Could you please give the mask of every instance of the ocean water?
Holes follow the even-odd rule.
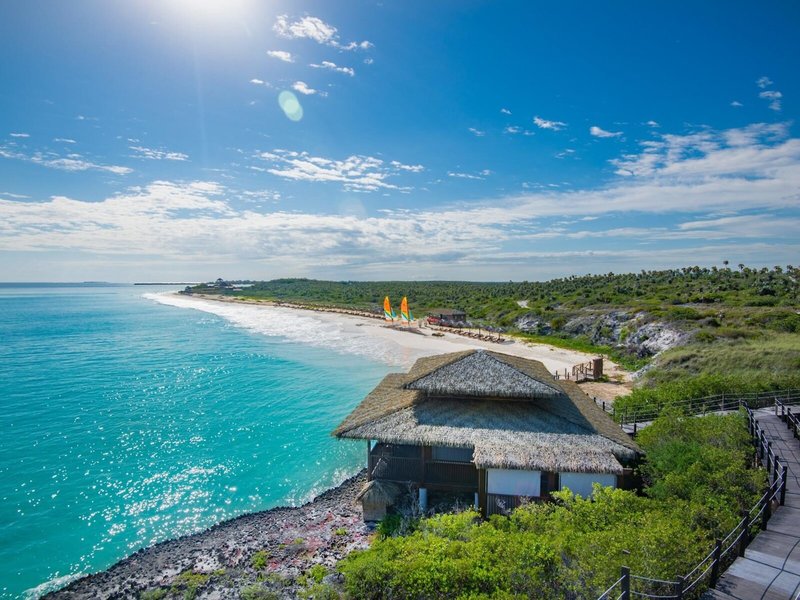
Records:
[[[159,541],[199,530],[236,515],[277,506],[300,504],[359,470],[364,461],[364,444],[331,439],[330,432],[392,367],[392,360],[342,332],[335,324],[300,314],[250,311],[208,303],[199,310],[160,295],[165,289],[139,286],[20,286],[0,285],[0,598],[36,597],[82,574],[103,569],[138,549]]]

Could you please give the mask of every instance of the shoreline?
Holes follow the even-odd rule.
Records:
[[[139,550],[104,570],[76,579],[64,587],[42,596],[52,600],[71,600],[97,598],[138,598],[141,593],[159,588],[169,590],[186,570],[210,575],[208,581],[198,589],[198,598],[239,598],[241,588],[257,583],[265,584],[282,597],[295,597],[303,587],[296,580],[315,565],[324,565],[330,574],[337,562],[351,551],[368,547],[372,529],[364,523],[360,504],[355,498],[366,480],[366,468],[300,507],[278,507],[254,513],[247,513],[219,523],[203,531],[158,543]],[[253,554],[266,550],[263,568],[255,568],[252,561]]]
[[[589,361],[598,354],[561,348],[541,343],[528,342],[512,336],[504,335],[505,344],[459,335],[445,328],[420,327],[409,330],[388,326],[381,316],[353,309],[346,309],[226,296],[214,294],[183,294],[175,292],[163,295],[185,301],[181,306],[191,307],[192,301],[199,304],[193,308],[202,309],[200,302],[209,302],[220,305],[251,307],[255,310],[290,311],[296,314],[303,314],[341,329],[343,335],[364,337],[377,343],[394,345],[396,360],[393,365],[408,369],[417,358],[474,348],[480,348],[541,361],[552,374],[557,372],[563,375],[565,369],[570,370],[573,365]],[[612,380],[617,379],[626,383],[631,381],[631,373],[604,356],[604,372]],[[433,336],[434,332],[444,334],[439,337]]]
[[[303,588],[296,580],[315,565],[323,565],[331,572],[336,563],[351,551],[368,546],[372,530],[363,522],[360,504],[355,499],[367,477],[364,470],[299,507],[277,507],[228,519],[200,532],[164,541],[137,551],[104,570],[75,579],[64,587],[46,594],[44,598],[65,599],[138,597],[141,592],[159,588],[169,590],[180,575],[188,571],[210,575],[210,579],[198,590],[198,598],[238,598],[242,587],[268,579],[279,597],[295,597]],[[512,338],[505,345],[461,336],[445,330],[440,338],[432,336],[433,329],[426,327],[409,336],[406,330],[386,326],[383,318],[354,310],[317,307],[202,294],[190,295],[172,293],[159,296],[188,301],[174,306],[203,309],[201,305],[191,306],[192,301],[251,307],[255,310],[289,311],[313,313],[313,318],[340,328],[343,335],[360,336],[365,343],[389,343],[399,351],[399,366],[410,366],[419,357],[473,348],[482,348],[542,361],[551,371],[567,368],[591,358],[592,354],[525,342]],[[253,554],[265,549],[269,555],[264,569],[254,569],[251,562]],[[608,360],[606,373],[629,374]],[[595,383],[623,392],[623,385]]]

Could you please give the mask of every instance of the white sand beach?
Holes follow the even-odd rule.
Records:
[[[563,373],[576,364],[588,361],[596,355],[540,344],[534,344],[511,338],[505,343],[494,343],[445,332],[443,337],[432,336],[434,330],[425,327],[415,328],[417,332],[408,331],[401,327],[390,327],[382,320],[334,312],[300,309],[223,297],[194,296],[170,293],[166,294],[145,294],[145,297],[164,304],[209,312],[227,319],[234,325],[267,335],[285,337],[291,341],[329,348],[341,352],[360,354],[407,370],[420,357],[475,348],[482,348],[541,361],[551,372]],[[606,358],[604,372],[613,378],[615,374],[628,374]]]

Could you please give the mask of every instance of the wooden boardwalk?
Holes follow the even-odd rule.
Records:
[[[774,415],[773,409],[761,409],[755,412],[759,422],[777,455],[788,467],[788,472],[785,505],[778,508],[769,521],[766,530],[759,533],[748,546],[743,557],[739,557],[720,578],[715,590],[709,590],[703,596],[703,600],[797,600],[800,596],[800,441],[794,438],[786,423]]]

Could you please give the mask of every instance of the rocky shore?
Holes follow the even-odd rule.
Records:
[[[296,508],[283,507],[245,515],[219,524],[203,532],[160,543],[137,552],[106,570],[77,580],[45,597],[54,600],[143,598],[152,600],[170,598],[230,599],[237,598],[294,598],[311,596],[315,585],[318,589],[336,581],[334,567],[339,560],[353,550],[368,547],[371,530],[363,521],[360,504],[355,497],[367,479],[364,471],[338,486],[325,492],[307,504]]]

